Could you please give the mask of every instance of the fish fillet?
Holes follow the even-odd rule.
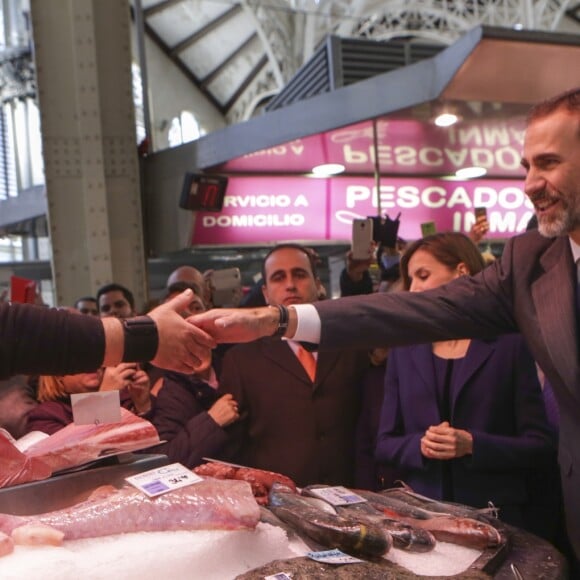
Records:
[[[51,469],[46,463],[39,459],[35,458],[29,458],[17,449],[10,440],[0,433],[0,488],[49,478],[52,472]]]
[[[31,446],[26,452],[27,457],[39,459],[51,467],[54,472],[81,465],[99,458],[103,453],[114,452],[129,452],[159,444],[159,436],[154,426],[149,422],[137,416],[121,407],[121,422],[117,423],[90,425],[76,425],[72,423],[48,437]]]
[[[143,531],[203,530],[216,529],[222,530],[253,529],[259,521],[260,513],[248,483],[241,481],[204,480],[194,485],[179,489],[151,499],[132,487],[126,487],[109,494],[99,494],[95,497],[62,510],[31,516],[16,516],[0,513],[0,531],[10,535],[14,529],[31,523],[49,526],[64,533],[64,539],[69,540]]]

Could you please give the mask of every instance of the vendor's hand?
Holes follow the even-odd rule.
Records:
[[[216,346],[215,340],[200,327],[189,323],[181,317],[180,312],[185,311],[191,302],[193,295],[192,290],[188,289],[182,293],[147,313],[156,323],[159,336],[159,345],[156,355],[151,361],[155,366],[188,374],[207,368],[211,362],[211,349]]]
[[[429,427],[425,434],[421,440],[421,452],[426,458],[430,459],[447,460],[462,457],[473,453],[473,437],[468,431],[452,428],[446,420],[438,425]]]
[[[231,394],[225,394],[215,402],[213,406],[209,409],[208,413],[213,420],[221,427],[226,427],[239,419],[238,405]]]
[[[147,413],[151,408],[151,385],[149,377],[145,371],[138,369],[134,374],[127,387],[128,391],[136,411],[139,414]]]
[[[210,335],[219,343],[226,343],[249,342],[265,336],[270,336],[274,334],[278,326],[279,318],[279,312],[277,308],[269,307],[256,308],[230,309],[225,308],[213,309],[204,313],[189,317],[187,321]],[[294,308],[289,308],[289,324],[286,336],[290,338],[294,335],[297,324],[297,316]]]
[[[353,258],[353,254],[351,250],[348,251],[346,255],[346,272],[349,278],[354,282],[361,282],[364,272],[370,268],[374,260],[374,256],[376,248],[376,243],[372,241],[369,246],[368,257],[363,260]]]
[[[138,368],[138,363],[121,363],[114,367],[106,367],[103,376],[99,390],[102,391],[106,391],[121,390],[129,385]]]
[[[475,244],[478,244],[485,236],[489,230],[489,224],[485,215],[481,215],[477,217],[475,222],[468,236]]]

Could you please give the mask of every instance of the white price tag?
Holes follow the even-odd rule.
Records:
[[[113,391],[108,391],[89,393],[79,393],[71,395],[71,403],[73,415],[73,422],[77,425],[95,425],[121,422],[120,399],[119,391],[115,390]]]
[[[342,486],[330,486],[332,487],[313,488],[315,489],[309,488],[308,492],[322,499],[333,506],[347,505],[366,502],[366,500],[352,491]]]
[[[265,575],[264,580],[292,580],[292,575],[291,573],[281,572],[282,573],[278,573],[271,575],[266,576]]]
[[[125,478],[126,481],[150,497],[155,497],[179,488],[185,487],[202,481],[204,479],[179,463],[174,463]]]
[[[362,560],[351,556],[337,549],[330,550],[315,552],[311,552],[307,553],[307,557],[316,561],[328,564],[333,564],[340,565],[345,564],[360,563],[364,561]]]

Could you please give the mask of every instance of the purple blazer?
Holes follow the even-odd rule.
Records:
[[[496,506],[521,505],[527,501],[526,480],[529,471],[555,458],[556,441],[547,421],[542,395],[533,360],[520,335],[506,335],[493,340],[472,340],[450,394],[451,426],[469,431],[473,436],[473,454],[450,461],[455,494],[454,501],[477,507],[485,507],[491,500]],[[377,459],[397,466],[402,479],[417,492],[436,499],[442,499],[442,461],[425,459],[420,450],[420,440],[428,427],[441,422],[438,406],[431,343],[394,349],[389,354],[376,454]]]

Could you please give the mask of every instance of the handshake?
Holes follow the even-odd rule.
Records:
[[[158,334],[158,348],[155,356],[151,361],[155,366],[188,374],[205,370],[211,363],[211,351],[219,343],[229,343],[248,342],[265,336],[272,335],[277,331],[280,318],[279,308],[269,307],[234,309],[214,309],[184,319],[180,314],[191,302],[193,292],[188,289],[167,302],[153,309],[148,315],[156,323]],[[294,311],[290,309],[289,334],[293,334],[296,324]]]

